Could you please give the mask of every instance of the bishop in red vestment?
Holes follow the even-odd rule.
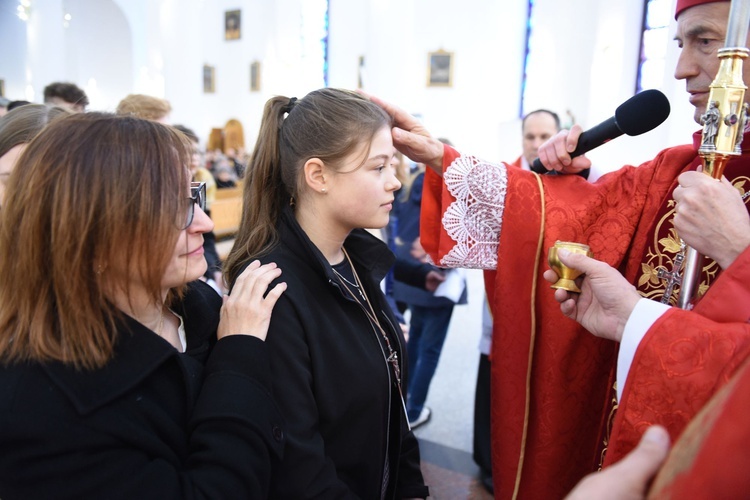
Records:
[[[574,321],[561,317],[558,305],[541,273],[547,268],[547,250],[557,240],[587,242],[597,258],[623,270],[628,279],[635,282],[643,272],[642,257],[664,205],[668,202],[678,174],[692,165],[697,155],[692,145],[665,150],[656,159],[638,167],[625,167],[591,184],[577,176],[538,176],[529,172],[486,163],[445,147],[443,162],[445,180],[428,170],[423,197],[422,244],[442,266],[496,267],[493,307],[494,326],[492,350],[492,434],[502,446],[493,446],[493,476],[497,498],[561,498],[582,478],[601,465],[614,401],[616,343],[590,335]]]
[[[587,243],[596,257],[617,269],[647,297],[661,299],[668,286],[658,278],[659,270],[670,271],[678,246],[672,220],[675,205],[672,196],[679,175],[700,165],[695,144],[666,149],[640,167],[628,166],[604,176],[592,184],[577,176],[540,176],[501,164],[492,164],[437,144],[423,127],[399,109],[380,102],[395,117],[394,144],[406,155],[431,166],[424,183],[421,240],[435,262],[442,266],[495,269],[494,290],[491,294],[494,322],[492,353],[492,406],[493,472],[496,498],[561,498],[585,475],[603,464],[617,402],[614,390],[617,344],[593,336],[573,321],[560,316],[559,306],[541,275],[547,267],[547,250],[558,240]],[[713,27],[725,25],[729,4],[718,0],[678,0],[678,31],[683,49],[676,75],[685,80],[698,116],[705,110],[708,87],[719,66],[714,52],[710,60],[695,31],[685,29],[685,22],[698,23],[715,16]],[[750,139],[746,135],[741,156],[729,162],[725,174],[741,192],[750,192]],[[716,263],[708,262],[701,277],[701,290],[708,290],[720,270]],[[568,163],[572,172],[591,164],[581,156]],[[713,52],[723,45],[723,33],[710,36],[717,39]]]
[[[638,167],[625,167],[591,184],[576,176],[542,176],[460,155],[448,146],[443,155],[444,179],[428,170],[423,197],[422,244],[442,266],[496,267],[493,294],[494,324],[492,354],[492,432],[503,446],[493,448],[493,477],[498,498],[525,497],[562,497],[582,477],[602,464],[603,450],[607,445],[614,395],[616,344],[590,335],[576,323],[560,316],[558,306],[540,273],[547,268],[547,250],[556,240],[586,242],[597,258],[620,270],[631,283],[640,283],[643,294],[661,298],[666,286],[653,279],[658,268],[669,269],[675,253],[668,236],[674,230],[669,221],[675,207],[671,196],[678,175],[699,165],[696,146],[682,146],[662,151],[657,158]],[[742,156],[729,162],[726,172],[741,190],[750,192],[750,136]],[[693,407],[677,422],[664,422],[676,436],[712,393],[711,387],[693,401]],[[647,418],[632,424],[634,441],[617,444],[615,457],[629,450],[637,441],[644,426],[656,420]],[[745,347],[739,344],[714,361],[714,367],[726,369],[725,378],[733,373],[726,361]],[[664,318],[664,329],[679,336],[686,326],[675,329],[682,311],[675,311]],[[717,272],[711,262],[704,268],[703,287],[708,289]],[[630,387],[639,387],[639,394],[648,386],[628,380]],[[738,261],[730,274],[741,273],[744,266]],[[725,273],[722,277],[729,287],[736,278]],[[653,263],[652,255],[660,255],[659,266]],[[666,238],[658,238],[659,230],[668,232]],[[627,389],[624,398],[636,399]],[[704,310],[700,301],[694,314]],[[715,295],[727,296],[718,288]],[[749,325],[737,325],[743,331]],[[494,227],[487,220],[498,221]],[[694,322],[689,327],[702,328]]]

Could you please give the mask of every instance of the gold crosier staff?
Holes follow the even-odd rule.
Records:
[[[741,144],[748,115],[748,106],[744,101],[746,87],[743,81],[743,61],[750,53],[746,46],[748,30],[750,23],[750,0],[732,0],[731,2],[725,46],[717,52],[721,61],[717,75],[711,84],[707,108],[701,118],[703,126],[701,146],[698,151],[703,163],[703,172],[715,179],[721,179],[726,165],[730,158],[741,154]],[[677,304],[682,309],[692,309],[691,302],[697,292],[704,260],[704,256],[691,247],[685,247],[684,256],[684,271],[682,276]]]

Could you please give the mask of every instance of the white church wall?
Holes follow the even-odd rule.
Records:
[[[27,89],[33,90],[33,100],[41,101],[42,87],[54,80],[70,80],[87,89],[93,78],[98,82],[91,109],[113,110],[120,98],[134,91],[166,98],[173,104],[172,121],[192,127],[204,140],[212,127],[221,127],[232,117],[243,122],[248,148],[254,144],[265,100],[276,94],[300,96],[323,84],[321,73],[307,65],[301,38],[303,0],[211,0],[82,0],[64,3],[60,0],[33,0],[30,22],[24,23],[15,16],[15,0],[0,0],[0,43],[13,49],[0,58],[0,74],[10,98],[25,98]],[[526,25],[526,0],[505,1],[465,0],[458,5],[450,0],[330,0],[329,85],[355,89],[361,80],[364,89],[399,104],[420,116],[435,135],[448,137],[461,149],[491,160],[514,160],[520,153],[520,92]],[[534,29],[543,61],[529,66],[529,108],[544,107],[558,111],[565,122],[568,109],[585,129],[612,115],[616,107],[634,92],[641,14],[631,0],[572,0],[568,2],[536,0]],[[666,146],[686,142],[695,127],[683,84],[675,82],[672,75],[677,55],[676,43],[670,41],[663,89],[674,108],[667,124],[639,138],[621,138],[589,154],[603,168],[644,161]],[[455,55],[452,87],[427,87],[427,53],[441,49]],[[224,41],[224,11],[240,8],[242,12],[242,34],[240,40]],[[216,68],[216,92],[203,93],[202,68],[205,63]],[[261,89],[252,93],[248,87],[251,62],[261,62]],[[65,5],[74,14],[69,29],[61,26]]]
[[[500,159],[499,150],[512,149],[512,155],[520,151],[519,140],[514,140],[509,148],[498,147],[507,136],[502,126],[516,119],[518,114],[524,37],[525,2],[489,2],[481,0],[467,0],[458,8],[450,1],[401,0],[359,1],[331,0],[330,85],[351,88],[357,86],[359,75],[364,89],[400,105],[410,112],[418,114],[435,135],[449,138],[456,146],[485,158]],[[440,50],[453,53],[453,79],[451,87],[428,86],[428,53]],[[361,71],[358,66],[360,56],[365,58]],[[345,17],[349,22],[336,22]]]
[[[27,25],[19,20],[15,13],[18,4],[16,0],[0,0],[0,47],[4,48],[3,55],[0,59],[0,79],[4,79],[4,87],[5,97],[14,100],[25,99],[26,78],[28,63],[26,58],[27,50]]]

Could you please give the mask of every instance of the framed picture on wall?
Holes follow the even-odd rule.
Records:
[[[452,86],[453,64],[453,52],[440,51],[428,53],[428,75],[427,86],[441,86],[448,87]]]
[[[253,61],[250,66],[250,91],[255,92],[260,91],[261,85],[261,63],[258,61]]]
[[[203,89],[204,93],[215,93],[215,66],[205,65],[203,67]]]
[[[225,40],[239,40],[241,37],[241,12],[242,11],[238,10],[225,11]]]

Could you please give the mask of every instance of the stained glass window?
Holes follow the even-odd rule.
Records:
[[[302,4],[302,36],[303,58],[305,66],[305,75],[320,75],[322,85],[313,83],[312,87],[328,86],[328,48],[329,26],[329,0],[305,0]]]
[[[652,88],[662,88],[664,81],[666,52],[669,42],[669,25],[672,12],[672,0],[645,0],[640,54],[636,86],[636,92]]]
[[[525,47],[525,51],[523,60],[523,64],[521,88],[521,99],[519,113],[519,117],[525,116],[526,112],[526,103],[527,81],[529,62],[531,50],[530,49],[532,45],[532,33],[533,35],[532,24],[533,0],[529,0],[528,3],[526,28]]]

